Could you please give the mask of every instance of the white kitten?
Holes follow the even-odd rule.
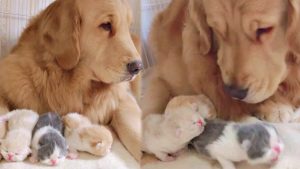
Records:
[[[215,115],[215,111],[213,106],[209,99],[203,95],[197,96],[179,96],[172,99],[168,104],[164,115],[158,115],[152,114],[147,116],[143,121],[143,143],[142,150],[145,152],[155,154],[156,157],[163,161],[169,161],[174,160],[177,153],[181,150],[187,145],[189,141],[198,135],[202,132],[204,128],[205,122],[204,118],[213,118]]]
[[[253,165],[258,164],[271,164],[277,161],[282,151],[284,146],[275,128],[269,124],[260,122],[254,123],[239,123],[227,122],[219,120],[208,120],[206,124],[204,132],[197,137],[192,140],[190,144],[197,152],[208,156],[219,161],[223,169],[235,169],[235,166],[233,162],[237,162],[246,161]]]
[[[0,116],[0,121],[4,122],[8,121],[8,130],[6,135],[2,142],[1,147],[1,153],[5,160],[10,161],[22,161],[31,153],[30,146],[33,128],[36,123],[38,119],[38,115],[37,113],[30,110],[27,110],[23,109],[21,110],[16,110],[2,116]]]

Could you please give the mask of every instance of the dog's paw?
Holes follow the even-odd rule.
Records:
[[[283,123],[287,123],[292,121],[294,117],[294,110],[292,106],[287,104],[278,103],[271,101],[264,103],[263,104],[259,106],[257,116],[259,118],[262,120],[276,123],[280,122]]]

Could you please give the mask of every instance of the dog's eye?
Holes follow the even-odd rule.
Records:
[[[271,32],[273,29],[273,27],[268,27],[264,28],[260,28],[256,30],[256,39],[259,40],[260,40],[260,38],[263,34],[267,34]]]
[[[105,22],[107,23],[103,23],[98,27],[100,27],[106,31],[107,31],[111,32],[112,30],[112,26],[110,22]]]

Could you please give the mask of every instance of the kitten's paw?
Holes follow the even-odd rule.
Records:
[[[158,153],[160,154],[156,154],[156,157],[162,161],[167,162],[173,161],[177,158],[173,156],[165,153]]]
[[[173,161],[176,160],[176,157],[170,155],[166,156],[163,160],[162,158],[162,161],[167,162]]]
[[[300,108],[296,109],[296,110],[294,114],[292,122],[296,123],[300,123]]]
[[[73,153],[75,152],[71,153],[68,153],[67,158],[71,160],[77,159],[78,157],[78,153]]]
[[[271,122],[278,122],[287,123],[292,121],[293,120],[294,112],[293,108],[291,105],[278,103],[271,101],[264,103],[263,104],[259,106],[258,111],[259,113],[256,115],[262,120],[268,121]]]
[[[29,159],[29,162],[33,163],[37,163],[38,161],[36,157],[31,156]]]

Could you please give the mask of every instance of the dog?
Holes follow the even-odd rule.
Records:
[[[162,112],[171,97],[184,94],[205,94],[212,100],[218,112],[218,116],[224,119],[238,120],[245,116],[254,115],[264,120],[276,122],[287,122],[294,121],[293,113],[299,102],[298,96],[299,90],[299,77],[295,77],[299,69],[299,62],[297,58],[299,54],[300,35],[295,32],[300,23],[299,13],[300,3],[294,0],[282,1],[278,0],[274,1],[268,0],[259,1],[233,0],[226,1],[216,0],[192,0],[188,1],[180,0],[173,0],[169,6],[155,18],[150,33],[149,43],[157,63],[151,72],[149,85],[145,91],[145,96],[142,102],[143,114]]]
[[[112,126],[122,142],[135,159],[139,160],[141,156],[140,146],[141,138],[141,110],[137,103],[136,97],[138,97],[140,83],[138,75],[143,68],[139,52],[139,43],[138,38],[132,35],[129,30],[132,20],[132,14],[127,1],[109,0],[98,2],[91,0],[56,0],[37,16],[33,18],[22,34],[18,42],[9,54],[0,61],[0,113],[4,114],[13,109],[22,108],[33,109],[41,114],[49,111],[58,112],[61,116],[71,112],[78,112],[86,116],[94,123],[99,123]],[[0,128],[2,137],[6,132],[3,124]]]

